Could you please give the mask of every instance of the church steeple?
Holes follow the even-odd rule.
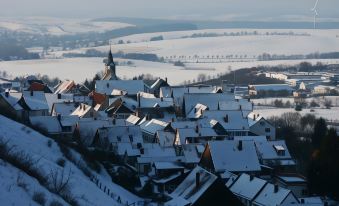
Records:
[[[105,67],[106,65],[104,77],[101,79],[106,80],[118,80],[118,77],[116,75],[116,66],[114,62],[113,55],[111,50],[111,46],[110,44],[110,49],[108,55],[107,61]]]
[[[116,65],[115,64],[113,58],[112,51],[111,50],[111,46],[110,44],[110,49],[108,55],[107,64],[105,65],[110,66],[112,64]]]

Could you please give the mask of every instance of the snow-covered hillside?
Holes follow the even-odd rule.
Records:
[[[135,26],[130,24],[118,22],[103,22],[79,19],[73,19],[41,17],[28,17],[26,18],[0,18],[0,28],[19,32],[24,32],[36,34],[62,35],[66,35],[79,33],[92,32],[102,32],[131,26]]]
[[[257,32],[262,34],[274,32],[287,32],[291,31],[298,34],[306,33],[310,36],[288,35],[250,35],[228,36],[211,37],[189,38],[178,38],[186,33],[185,32],[167,33],[162,34],[160,33],[137,35],[122,38],[126,41],[131,38],[132,40],[130,44],[115,45],[116,48],[121,50],[135,48],[152,48],[152,52],[162,57],[171,56],[180,56],[182,55],[187,56],[200,55],[198,56],[217,55],[239,55],[256,56],[265,52],[272,54],[288,55],[295,54],[307,54],[315,52],[331,52],[336,51],[339,47],[339,30],[259,30]],[[164,35],[165,40],[159,41],[154,41],[142,42],[153,36],[157,36],[158,35]],[[189,35],[195,33],[214,32],[210,30],[205,31],[190,31],[185,34]],[[235,33],[242,30],[216,30],[215,33],[226,32],[234,32]],[[245,28],[243,31],[247,31]]]
[[[64,178],[69,177],[69,194],[81,205],[95,205],[99,206],[106,205],[120,205],[142,201],[143,200],[119,186],[111,182],[110,178],[103,168],[99,174],[92,171],[93,176],[102,184],[102,188],[110,189],[110,195],[106,193],[97,186],[89,177],[85,175],[81,169],[66,158],[61,151],[57,143],[53,140],[21,124],[17,123],[0,115],[0,138],[2,142],[8,142],[8,147],[11,148],[11,153],[18,153],[25,154],[31,158],[39,171],[48,178],[48,185],[52,184],[55,176],[61,178],[62,173],[66,174]],[[62,204],[60,205],[69,205],[60,196],[51,192],[47,189],[45,185],[41,185],[36,178],[30,176],[22,170],[11,164],[0,159],[0,199],[1,205],[38,205],[32,200],[36,193],[43,193],[47,204],[45,205],[50,205],[54,200]],[[78,164],[84,161],[79,154],[72,150],[73,157],[78,159]],[[64,166],[59,163],[60,159],[64,159]]]
[[[220,73],[224,73],[229,72],[229,68],[233,71],[241,68],[254,67],[260,65],[293,65],[298,64],[305,60],[292,60],[270,61],[231,62],[215,63],[191,63],[186,65],[191,68],[200,68],[195,70],[190,69],[186,69],[182,67],[177,67],[172,64],[146,61],[130,60],[135,64],[131,66],[117,66],[117,77],[129,79],[141,74],[151,74],[156,77],[168,78],[170,84],[178,84],[182,83],[186,80],[191,80],[196,79],[199,74],[203,73],[212,77]],[[6,61],[0,62],[0,71],[5,71],[14,77],[30,74],[47,74],[50,78],[57,77],[61,79],[67,79],[74,80],[79,83],[84,82],[86,78],[89,79],[93,78],[96,73],[104,71],[103,58],[67,58],[63,59],[48,59],[36,60],[14,61]],[[339,59],[333,60],[329,59],[317,60],[307,60],[312,63],[321,62],[325,64],[335,63],[339,63]],[[129,60],[121,60],[125,62]]]

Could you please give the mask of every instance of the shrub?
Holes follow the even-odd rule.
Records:
[[[61,158],[60,157],[57,161],[57,163],[59,166],[64,167],[66,163],[65,159]]]
[[[34,201],[41,205],[45,205],[46,202],[46,198],[44,193],[42,192],[35,192],[33,195],[32,200],[33,198],[33,202]]]
[[[47,141],[47,145],[50,149],[51,147],[53,142],[51,141],[53,140],[49,140]]]

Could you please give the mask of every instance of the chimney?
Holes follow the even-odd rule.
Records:
[[[302,197],[300,200],[301,205],[302,204],[306,203],[305,202],[305,201]]]
[[[109,83],[108,84],[107,82],[106,87],[109,88]]]
[[[173,117],[172,116],[171,122],[175,122],[175,118]]]
[[[161,102],[163,102],[163,97],[159,98],[161,99]]]
[[[239,110],[242,110],[242,105],[239,105]]]
[[[200,126],[196,125],[195,132],[198,133],[199,133],[199,127]]]
[[[196,187],[197,189],[200,185],[200,174],[198,171],[196,174]]]
[[[143,154],[144,154],[144,148],[140,148],[140,153]]]
[[[253,114],[253,120],[256,120],[256,114]]]
[[[251,182],[254,178],[254,175],[252,174],[250,174],[250,180]]]
[[[33,94],[33,90],[30,91],[30,96],[33,96],[34,92]]]
[[[243,143],[242,140],[239,140],[238,146],[238,150],[241,151],[242,151],[243,147]]]
[[[248,98],[248,102],[250,102],[250,98]]]
[[[59,92],[57,95],[58,100],[59,99],[61,99],[61,94]]]
[[[166,76],[165,79],[166,84],[168,80]]]
[[[227,124],[229,122],[229,118],[227,113],[225,117],[224,116],[224,120]]]
[[[140,100],[141,96],[140,98],[140,93],[137,94],[138,107],[140,108],[141,106],[141,102]]]
[[[8,98],[9,96],[9,91],[6,91],[5,93],[5,97]]]
[[[117,124],[116,123],[116,119],[113,119],[113,125]]]
[[[60,123],[61,120],[61,114],[57,114],[57,118]]]
[[[276,184],[274,184],[274,193],[277,193],[279,190],[279,186]]]

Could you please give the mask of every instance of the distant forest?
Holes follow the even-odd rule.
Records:
[[[11,60],[19,60],[34,59],[38,59],[40,58],[39,54],[35,53],[30,53],[14,39],[8,38],[0,38],[0,60],[6,61]]]
[[[150,61],[157,62],[163,62],[164,60],[163,58],[159,58],[156,54],[144,53],[128,53],[118,52],[113,54],[114,57],[117,58],[131,59],[138,60]],[[83,53],[67,53],[63,54],[63,57],[69,58],[80,57],[105,57],[107,56],[107,52],[102,52],[94,49],[90,49]]]
[[[329,52],[327,53],[313,53],[305,55],[280,55],[265,53],[262,54],[257,57],[259,61],[279,60],[290,60],[309,59],[339,59],[339,52]]]

